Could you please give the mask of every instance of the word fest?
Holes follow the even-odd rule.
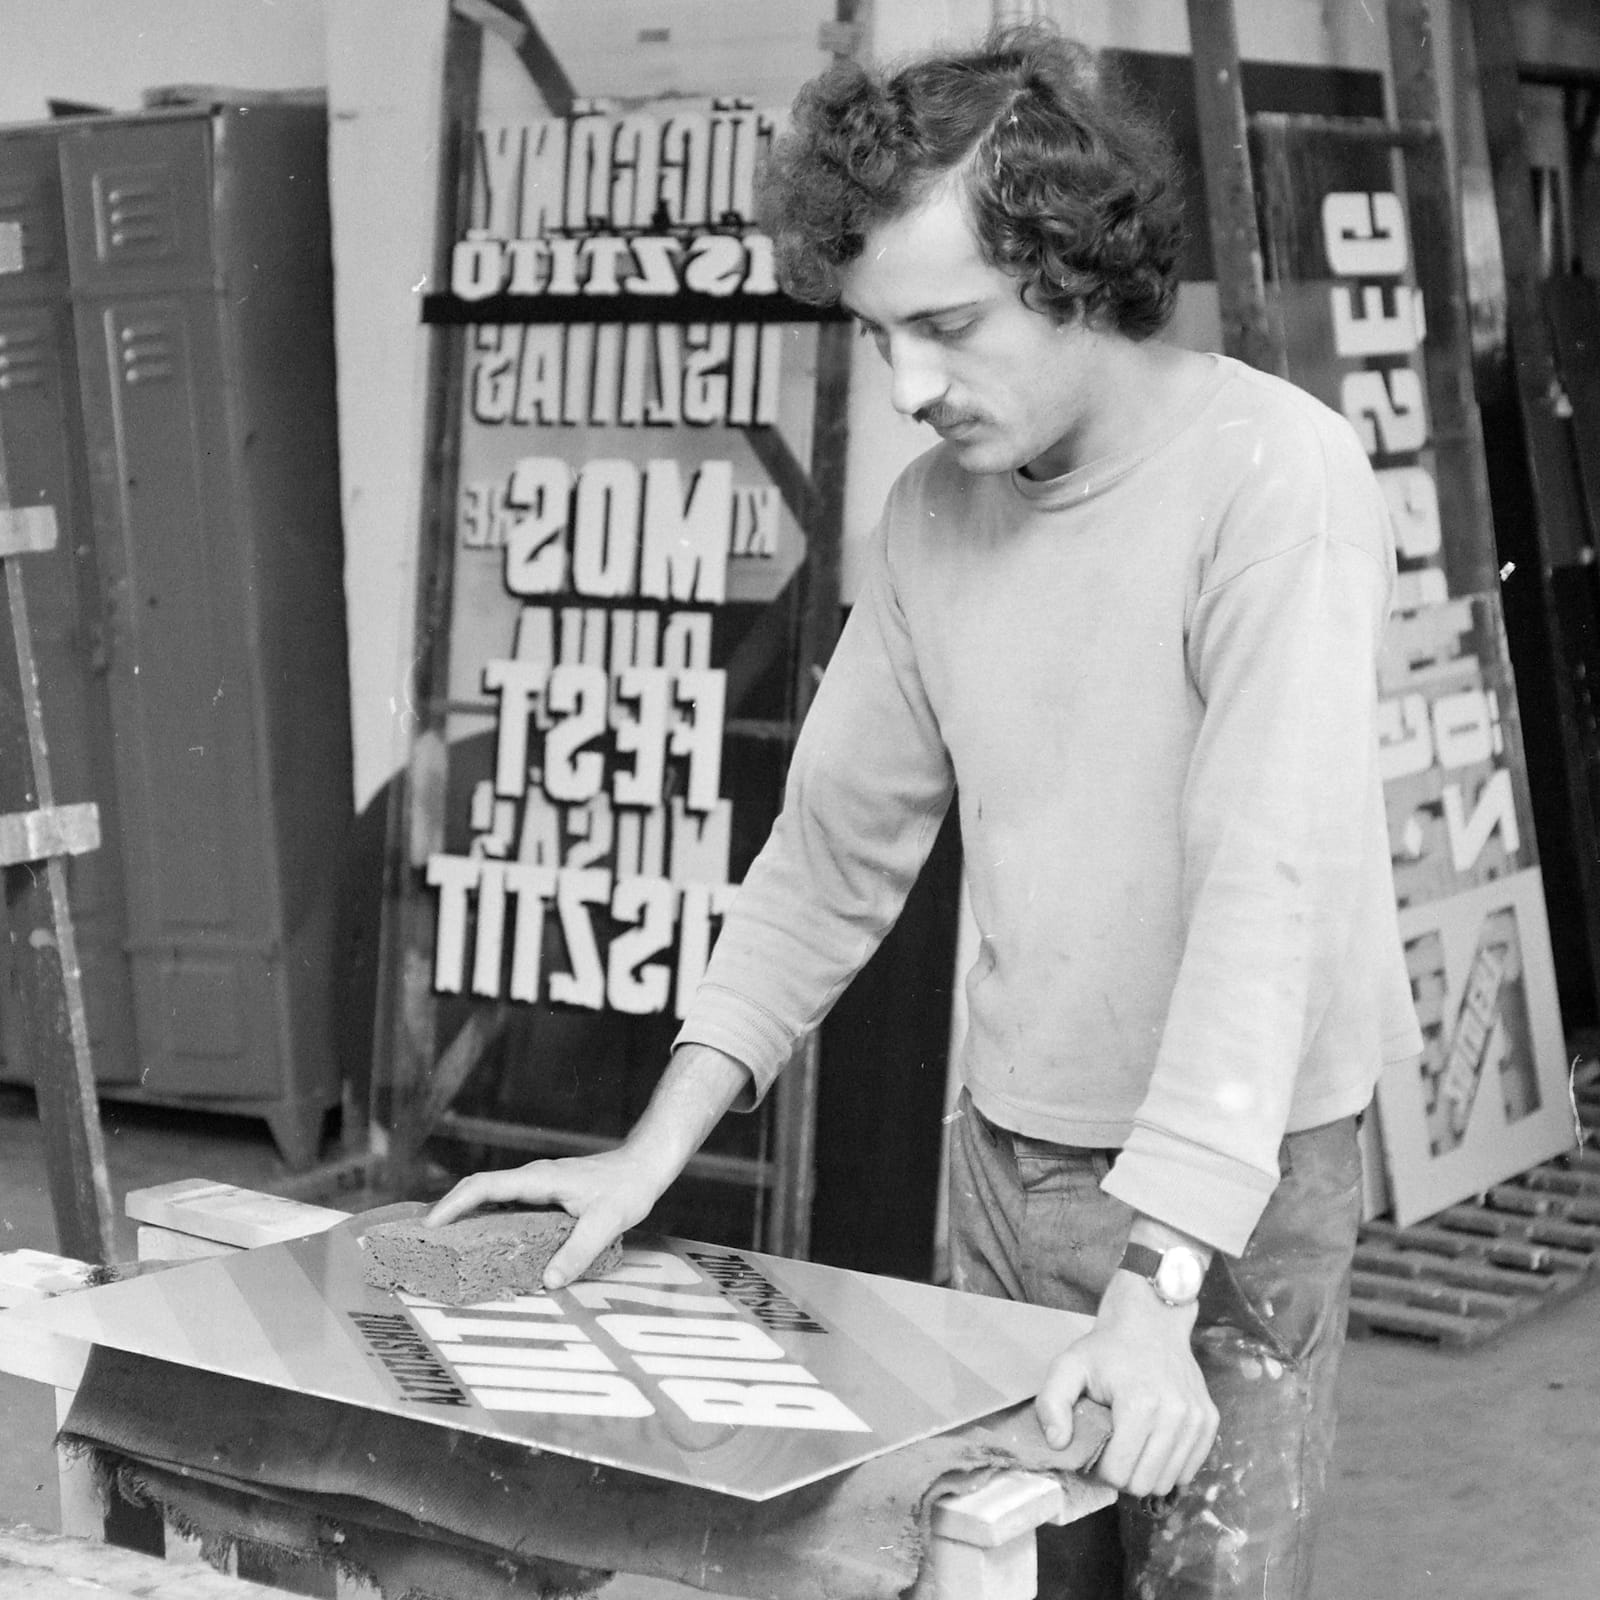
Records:
[[[507,495],[517,514],[502,528],[506,589],[522,599],[511,656],[485,662],[481,684],[495,706],[494,776],[473,795],[474,846],[464,855],[436,854],[427,863],[427,881],[439,894],[434,970],[435,990],[640,1014],[683,1009],[704,969],[716,927],[729,902],[730,805],[720,794],[726,687],[724,671],[711,667],[712,612],[615,604],[632,598],[706,607],[722,601],[737,518],[728,462],[706,463],[685,490],[676,461],[590,462],[577,469],[556,458],[528,458],[515,469]],[[551,917],[559,930],[564,969],[544,941]]]

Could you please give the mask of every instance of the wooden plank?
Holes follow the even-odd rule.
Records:
[[[0,815],[0,867],[40,862],[52,857],[83,854],[100,848],[101,838],[98,806],[93,801]]]
[[[58,1444],[55,1448],[59,1513],[58,1528],[60,1533],[67,1536],[98,1540],[106,1535],[107,1513],[94,1462],[88,1454],[71,1451]],[[76,1393],[74,1389],[57,1387],[54,1392],[56,1422],[58,1430],[65,1427]]]
[[[1433,137],[1408,144],[1405,155],[1406,193],[1414,271],[1425,300],[1424,369],[1441,525],[1451,531],[1447,554],[1451,594],[1491,592],[1497,589],[1499,561],[1489,520],[1490,495],[1472,369],[1469,304],[1455,188],[1442,135],[1443,106],[1437,77],[1433,6],[1429,0],[1389,0],[1385,7],[1396,115],[1405,124],[1433,127]]]
[[[1449,1258],[1429,1253],[1363,1243],[1356,1249],[1355,1264],[1360,1269],[1387,1277],[1429,1277],[1441,1282],[1535,1298],[1546,1295],[1559,1288],[1564,1280],[1553,1275],[1533,1273],[1470,1258]]]
[[[1564,1169],[1551,1165],[1535,1168],[1522,1175],[1518,1181],[1529,1189],[1552,1192],[1574,1197],[1600,1199],[1600,1164],[1585,1165]]]
[[[1473,1257],[1533,1273],[1562,1273],[1568,1277],[1581,1276],[1581,1267],[1575,1268],[1574,1260],[1587,1267],[1587,1259],[1572,1253],[1490,1234],[1419,1223],[1403,1230],[1379,1218],[1365,1225],[1380,1237],[1395,1239],[1400,1238],[1422,1250],[1433,1251],[1448,1257]]]
[[[1486,1207],[1458,1206],[1441,1213],[1439,1220],[1446,1227],[1503,1240],[1522,1240],[1551,1252],[1551,1264],[1577,1271],[1587,1271],[1598,1243],[1594,1230],[1537,1217],[1525,1217],[1496,1212]]]
[[[992,1549],[1046,1523],[1060,1523],[1066,1514],[1064,1487],[1055,1479],[1036,1473],[1016,1471],[1002,1473],[972,1491],[938,1501],[932,1511],[931,1530],[935,1537]]]
[[[1499,1320],[1517,1313],[1523,1302],[1520,1296],[1468,1288],[1423,1278],[1403,1279],[1356,1270],[1352,1278],[1353,1293],[1363,1299],[1425,1307],[1464,1316],[1488,1316]]]
[[[188,1261],[235,1254],[239,1248],[164,1228],[141,1224],[136,1228],[136,1258],[141,1263]]]
[[[1600,1197],[1590,1200],[1560,1191],[1543,1191],[1502,1184],[1491,1190],[1488,1197],[1495,1209],[1531,1216],[1548,1217],[1561,1222],[1586,1227],[1590,1249],[1600,1248]]]
[[[1225,352],[1260,369],[1287,377],[1287,352],[1271,332],[1245,116],[1233,0],[1188,0],[1188,15],[1204,181]]]
[[[1479,1342],[1499,1331],[1503,1324],[1490,1322],[1486,1319],[1459,1316],[1422,1307],[1393,1305],[1386,1302],[1352,1298],[1350,1309],[1350,1326],[1352,1334],[1359,1335],[1373,1331],[1383,1331],[1424,1338],[1448,1347],[1461,1347]]]
[[[47,552],[55,548],[59,538],[55,508],[50,506],[7,507],[0,504],[0,559],[26,554]]]
[[[1455,1347],[1480,1343],[1514,1321],[1530,1315],[1592,1281],[1593,1247],[1600,1230],[1591,1225],[1575,1229],[1590,1249],[1569,1249],[1535,1238],[1506,1236],[1535,1230],[1567,1237],[1560,1220],[1534,1214],[1499,1213],[1492,1205],[1458,1208],[1427,1223],[1401,1228],[1381,1218],[1363,1226],[1354,1262],[1351,1328],[1353,1334],[1391,1332]],[[1514,1204],[1572,1204],[1566,1195],[1522,1190],[1507,1184]]]
[[[0,1309],[88,1286],[93,1268],[86,1262],[32,1249],[18,1249],[0,1253]]]
[[[230,1184],[197,1178],[129,1191],[125,1198],[125,1213],[132,1220],[237,1248],[249,1248],[301,1238],[348,1220],[349,1213],[242,1188]]]

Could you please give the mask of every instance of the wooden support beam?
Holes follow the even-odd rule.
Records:
[[[552,118],[572,114],[577,98],[576,91],[564,68],[533,20],[516,0],[453,0],[452,9],[455,15],[505,39],[546,102]]]
[[[1581,564],[1586,558],[1581,536],[1583,521],[1563,418],[1564,400],[1551,339],[1542,311],[1541,267],[1526,144],[1521,117],[1521,96],[1511,11],[1501,0],[1468,0],[1476,38],[1479,88],[1493,176],[1505,277],[1512,357],[1522,405],[1525,440],[1539,508],[1537,534],[1544,563],[1550,568]]]
[[[1187,0],[1205,189],[1225,352],[1261,370],[1287,376],[1286,359],[1282,344],[1271,332],[1240,71],[1236,23],[1232,0]]]
[[[429,337],[425,469],[422,500],[412,699],[420,714],[406,768],[391,786],[372,1077],[376,1122],[389,1127],[424,1095],[437,1055],[437,1007],[432,989],[431,956],[436,928],[431,896],[420,881],[429,855],[443,846],[446,767],[445,691],[448,683],[449,623],[452,608],[455,501],[458,494],[466,337],[459,329],[433,328]],[[434,223],[434,281],[447,284],[453,241],[464,233],[470,213],[483,41],[481,28],[454,11],[447,22],[440,127],[440,179]],[[409,1193],[418,1179],[418,1140],[397,1140],[383,1164],[385,1183],[397,1194]]]
[[[1426,320],[1423,353],[1441,524],[1447,529],[1485,528],[1490,498],[1472,370],[1467,287],[1455,188],[1440,127],[1443,111],[1435,63],[1432,8],[1428,0],[1388,0],[1387,15],[1396,111],[1402,121],[1433,129],[1433,136],[1410,144],[1405,155],[1406,191],[1415,274],[1425,296]],[[1491,535],[1454,539],[1449,551],[1450,593],[1494,592],[1499,586],[1498,561]]]
[[[1600,997],[1600,821],[1596,815],[1593,743],[1585,738],[1577,675],[1584,670],[1582,622],[1569,623],[1564,616],[1563,590],[1570,592],[1576,569],[1591,564],[1595,553],[1587,538],[1581,491],[1565,415],[1568,405],[1560,380],[1545,309],[1527,149],[1522,126],[1521,90],[1511,9],[1501,0],[1467,0],[1476,49],[1478,86],[1492,173],[1504,276],[1511,365],[1530,494],[1522,489],[1525,535],[1534,553],[1542,643],[1550,664],[1550,695],[1557,725],[1564,807],[1577,883],[1575,911],[1581,916],[1589,992]]]
[[[415,1171],[425,1143],[491,1045],[503,1036],[510,1014],[510,1007],[504,1003],[472,1010],[423,1083],[417,1083],[414,1097],[403,1101],[397,1098],[393,1109],[390,1172],[403,1168],[409,1173]]]

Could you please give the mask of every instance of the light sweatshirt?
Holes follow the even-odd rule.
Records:
[[[1377,657],[1394,581],[1393,539],[1381,493],[1353,429],[1305,391],[1219,356],[1209,388],[1156,442],[1046,481],[965,473],[942,445],[913,462],[892,489],[874,537],[865,581],[797,743],[782,813],[734,901],[679,1039],[715,1045],[750,1069],[757,1099],[889,930],[957,792],[966,878],[981,945],[965,983],[970,1019],[959,1068],[978,1108],[995,1123],[1050,1142],[1120,1149],[1104,1188],[1136,1209],[1235,1255],[1242,1251],[1277,1181],[1281,1136],[1362,1110],[1383,1064],[1422,1048],[1398,936],[1375,728]]]

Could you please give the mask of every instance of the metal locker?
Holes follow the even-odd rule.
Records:
[[[99,556],[141,1085],[148,1097],[263,1115],[292,1165],[311,1161],[325,1111],[339,1100],[331,952],[335,869],[350,809],[349,712],[337,474],[323,108],[265,102],[192,107],[71,124],[61,135],[60,156],[96,550]]]

